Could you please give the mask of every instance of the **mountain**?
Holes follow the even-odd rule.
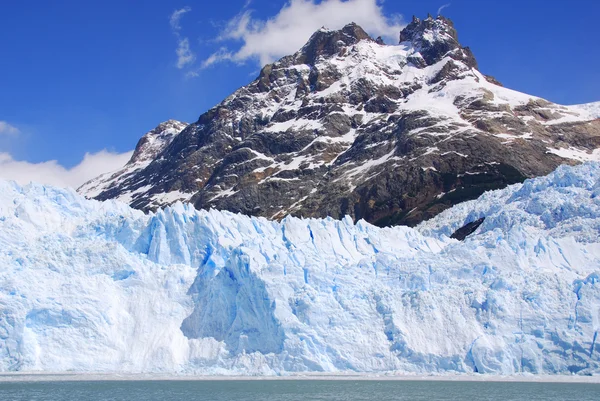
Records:
[[[400,224],[414,225],[455,204],[481,195],[484,191],[499,188],[550,172],[561,164],[600,159],[600,105],[562,106],[502,87],[497,80],[479,72],[474,54],[460,43],[451,20],[441,17],[414,20],[401,32],[399,45],[385,45],[380,39],[374,40],[360,27],[352,23],[337,31],[322,29],[313,34],[305,46],[296,53],[264,67],[256,80],[241,88],[206,113],[144,159],[152,161],[142,167],[133,159],[123,171],[97,178],[79,189],[82,194],[99,200],[118,199],[142,210],[155,210],[178,200],[189,201],[200,209],[212,208],[277,219],[287,215],[363,219],[380,226]]]
[[[169,120],[160,124],[155,128],[144,135],[138,142],[131,158],[123,168],[115,172],[106,173],[86,183],[78,189],[89,197],[96,197],[103,193],[107,197],[117,197],[121,202],[130,203],[150,187],[141,187],[136,186],[136,181],[140,178],[138,174],[142,172],[145,168],[155,160],[158,156],[188,124],[174,120]],[[156,197],[154,207],[162,206],[178,199],[172,199],[175,194],[171,193],[166,197]],[[114,187],[117,181],[123,186],[135,186],[136,190],[124,194]]]
[[[498,374],[600,374],[600,351],[597,344],[600,316],[600,163],[587,163],[576,167],[562,166],[552,174],[484,194],[478,200],[461,203],[415,228],[403,227],[378,228],[363,221],[285,217],[281,222],[226,212],[198,210],[182,202],[149,215],[115,201],[99,202],[87,199],[68,189],[0,182],[0,371],[85,372],[146,372],[216,374],[287,374],[291,372],[362,372]],[[461,242],[448,236],[482,217],[484,222]]]

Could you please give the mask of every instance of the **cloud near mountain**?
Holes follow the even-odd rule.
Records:
[[[70,168],[60,165],[56,160],[52,160],[36,163],[16,160],[8,153],[4,152],[0,152],[0,178],[14,180],[21,184],[25,184],[32,181],[44,184],[51,185],[76,188],[92,178],[107,172],[115,170],[122,166],[128,161],[133,152],[116,153],[104,150],[94,153],[86,153],[80,163]]]

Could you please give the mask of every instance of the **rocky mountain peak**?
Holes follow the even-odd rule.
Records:
[[[188,124],[180,121],[171,119],[161,123],[156,127],[148,132],[138,141],[131,159],[130,158],[129,164],[136,164],[142,162],[150,161],[167,146],[168,146],[175,136],[179,134]]]
[[[138,177],[136,174],[143,170],[156,159],[158,155],[168,147],[173,141],[189,124],[181,121],[170,119],[162,123],[142,136],[136,146],[133,154],[127,164],[117,171],[106,173],[83,184],[78,190],[90,197],[95,197],[102,193],[113,194],[119,193],[115,185],[115,181],[121,181],[123,186],[131,186]],[[121,200],[129,203],[132,198],[121,198]]]
[[[330,30],[322,28],[314,33],[303,47],[297,54],[296,63],[314,65],[319,56],[329,57],[338,54],[342,48],[353,45],[363,40],[373,40],[360,26],[353,22],[338,30]]]
[[[555,169],[558,164],[598,158],[600,154],[600,121],[583,108],[561,106],[499,86],[478,71],[472,53],[460,44],[451,20],[430,16],[423,20],[416,18],[402,31],[400,44],[387,46],[371,37],[355,23],[336,31],[321,29],[297,52],[264,67],[255,81],[240,88],[184,129],[178,122],[167,122],[146,134],[138,144],[133,160],[119,172],[104,175],[80,188],[80,192],[97,199],[118,199],[143,210],[152,210],[182,200],[200,209],[214,208],[277,219],[288,215],[364,219],[377,225],[416,224],[457,203],[476,197],[487,190],[500,188]]]
[[[452,21],[446,17],[440,16],[434,18],[429,14],[427,18],[422,20],[414,16],[411,22],[400,32],[400,43],[404,43],[411,46],[419,53],[425,63],[413,62],[418,66],[432,65],[438,62],[447,55],[454,59],[462,61],[470,67],[477,68],[477,63],[472,53],[468,47],[464,47],[459,43],[457,32]]]

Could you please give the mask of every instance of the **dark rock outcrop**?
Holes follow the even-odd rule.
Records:
[[[432,65],[440,61],[446,55],[461,61],[466,65],[473,68],[477,68],[477,62],[471,50],[467,47],[462,47],[459,42],[456,30],[452,21],[442,16],[435,18],[431,16],[423,20],[413,16],[411,23],[404,28],[400,34],[400,43],[409,43],[418,51],[425,61],[426,65]]]
[[[351,23],[337,31],[331,31],[324,29],[319,30],[313,34],[305,46],[301,49],[299,53],[294,59],[295,63],[313,65],[319,57],[330,57],[339,54],[341,50],[357,43],[363,40],[373,40],[358,24]]]
[[[495,80],[480,73],[469,49],[460,45],[453,23],[444,17],[415,19],[401,32],[401,45],[389,47],[371,39],[357,24],[350,24],[338,31],[318,30],[300,51],[264,67],[256,80],[238,90],[177,134],[144,153],[142,140],[128,166],[115,174],[103,176],[81,187],[81,192],[99,199],[118,198],[142,210],[152,210],[179,200],[190,201],[198,208],[215,208],[278,219],[288,215],[340,218],[347,215],[383,226],[398,224],[415,225],[462,201],[476,198],[487,190],[496,189],[553,171],[560,163],[576,163],[593,156],[591,152],[600,147],[600,122],[580,108],[561,106],[501,87]]]
[[[470,222],[455,231],[450,237],[451,238],[456,239],[460,241],[464,241],[467,237],[473,233],[482,225],[486,217],[482,217],[472,222]]]

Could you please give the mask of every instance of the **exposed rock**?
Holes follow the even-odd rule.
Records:
[[[484,75],[485,79],[489,82],[499,86],[503,86],[501,82],[500,82],[494,77],[490,75]]]
[[[192,202],[197,208],[214,208],[273,218],[289,215],[363,219],[378,225],[417,224],[460,202],[525,179],[549,173],[560,164],[600,158],[600,123],[590,106],[566,107],[504,88],[477,70],[477,64],[469,49],[460,45],[453,23],[444,17],[422,19],[415,18],[401,33],[401,45],[387,46],[370,38],[357,24],[350,24],[338,31],[318,30],[301,50],[263,68],[256,80],[238,90],[176,135],[166,135],[160,146],[150,151],[142,138],[133,159],[122,171],[100,177],[83,186],[79,191],[98,199],[117,198],[146,211],[181,200]]]
[[[468,236],[475,232],[484,221],[486,217],[482,217],[472,222],[470,222],[455,231],[450,237],[456,239],[460,241],[464,241]]]
[[[451,20],[441,16],[434,19],[430,14],[427,19],[421,20],[418,18],[414,17],[410,24],[403,29],[400,34],[400,43],[408,43],[413,46],[416,51],[420,53],[427,65],[432,65],[440,61],[443,57],[447,55],[462,62],[469,67],[477,68],[477,63],[471,51],[468,47],[462,47],[459,42],[457,33]]]
[[[314,65],[319,57],[330,57],[338,54],[342,49],[355,44],[363,40],[373,40],[361,27],[354,23],[350,23],[338,31],[330,31],[323,28],[313,34],[307,43],[294,58],[296,63]]]

